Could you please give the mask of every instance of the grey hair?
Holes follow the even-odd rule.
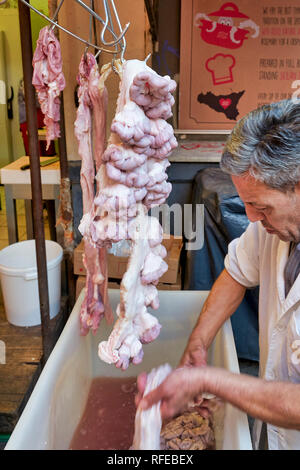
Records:
[[[300,101],[291,99],[269,104],[250,112],[237,123],[227,141],[223,152],[220,165],[223,171],[232,175],[240,175],[248,173],[258,180],[270,187],[284,192],[293,191],[300,179]]]

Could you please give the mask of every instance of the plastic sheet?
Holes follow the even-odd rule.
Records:
[[[109,250],[108,248],[108,253],[115,255],[113,256],[122,257],[128,257],[130,256],[131,248],[131,241],[127,240],[124,239],[116,243],[113,243],[111,248]]]

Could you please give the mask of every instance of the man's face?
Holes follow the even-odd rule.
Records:
[[[296,187],[294,191],[285,193],[269,187],[263,183],[258,181],[248,173],[241,176],[236,176],[232,175],[232,180],[242,201],[244,202],[247,215],[250,222],[260,221],[268,233],[277,235],[281,240],[286,241],[300,242],[300,184]]]

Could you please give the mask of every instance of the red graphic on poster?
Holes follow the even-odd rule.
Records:
[[[196,13],[194,23],[201,31],[201,37],[205,42],[222,47],[232,49],[240,48],[250,32],[247,28],[253,29],[254,33],[249,37],[254,38],[259,35],[259,26],[255,23],[245,14],[239,11],[238,6],[231,2],[224,3],[219,10],[209,13],[208,16],[204,13]],[[209,16],[218,17],[217,21],[209,19]],[[238,24],[234,24],[239,19],[244,19]]]
[[[232,103],[232,100],[229,98],[226,99],[222,98],[219,101],[219,102],[223,109],[227,109]]]
[[[216,85],[233,82],[233,78],[232,69],[235,65],[235,58],[231,55],[225,55],[220,53],[213,56],[209,58],[205,63],[205,68],[211,73],[213,84]]]

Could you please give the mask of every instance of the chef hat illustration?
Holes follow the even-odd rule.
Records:
[[[214,86],[225,83],[233,82],[233,77],[232,70],[235,65],[235,58],[231,55],[226,55],[219,53],[208,59],[205,64],[206,69],[211,73]]]

